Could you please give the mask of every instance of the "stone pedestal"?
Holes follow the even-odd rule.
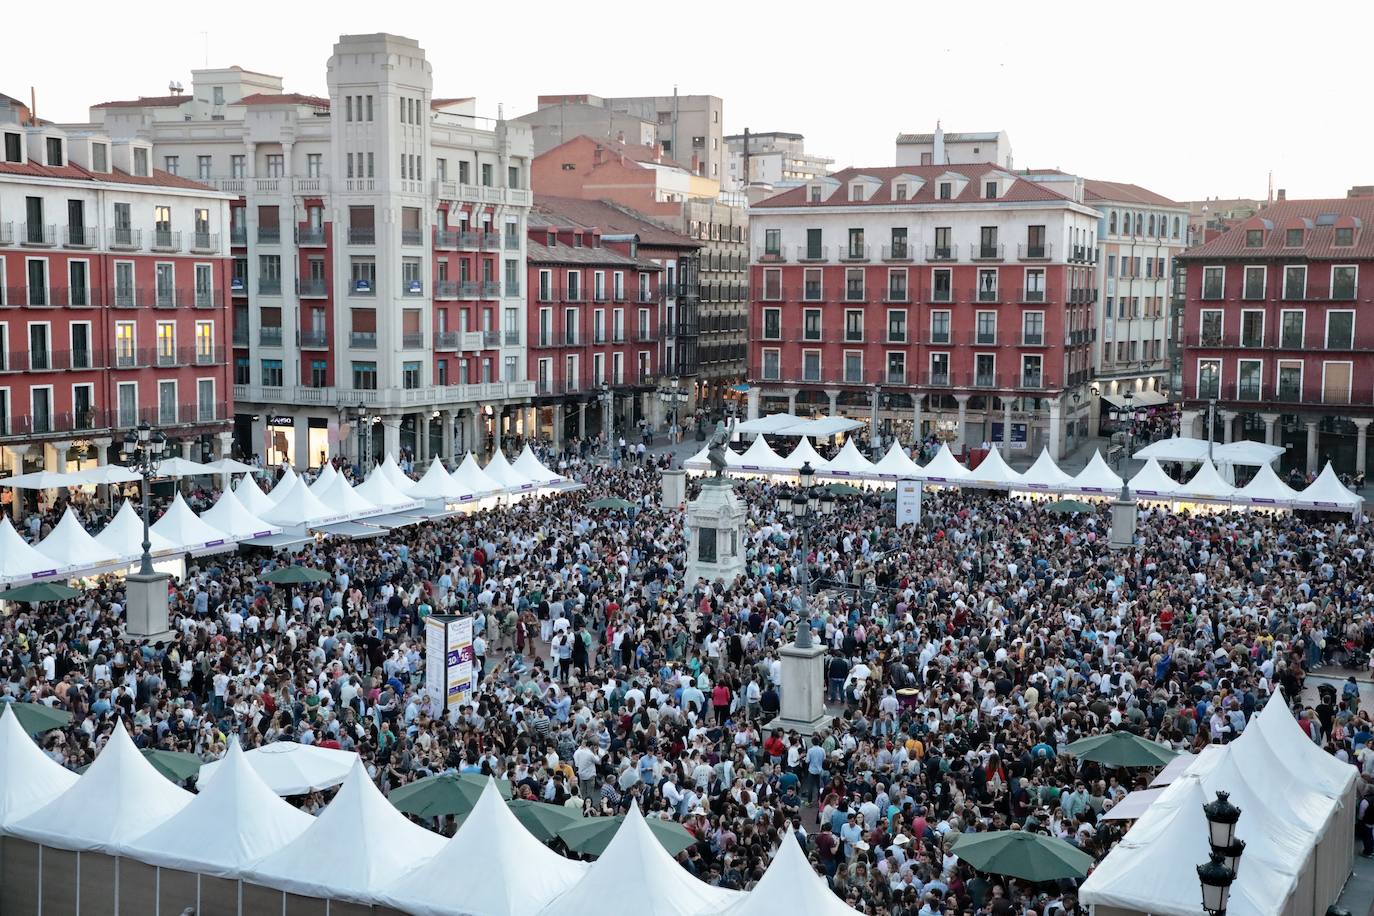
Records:
[[[686,471],[682,469],[671,469],[663,472],[661,476],[661,505],[665,508],[679,509],[683,507],[686,497]]]
[[[170,638],[167,588],[170,576],[164,573],[154,573],[146,575],[136,573],[126,576],[126,632],[131,638],[159,641]]]
[[[1133,545],[1137,521],[1138,510],[1134,499],[1123,500],[1119,498],[1112,501],[1111,506],[1112,521],[1109,545],[1112,550],[1129,548]]]
[[[699,577],[711,582],[718,580],[729,583],[745,571],[745,547],[744,524],[747,512],[743,502],[733,493],[732,480],[724,477],[705,478],[700,496],[687,505],[686,521],[688,544],[685,578],[689,588]]]
[[[825,710],[824,647],[816,644],[804,647],[791,644],[780,648],[781,676],[779,716],[765,726],[765,730],[779,729],[796,732],[808,736],[827,725],[831,718]]]

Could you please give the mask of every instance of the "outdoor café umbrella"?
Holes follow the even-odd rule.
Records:
[[[441,773],[414,781],[398,788],[388,798],[396,808],[404,813],[425,817],[433,817],[449,815],[466,816],[476,804],[489,777],[478,774]],[[503,798],[508,799],[511,793],[510,781],[497,780],[497,787]]]
[[[73,718],[72,714],[66,710],[39,703],[5,702],[4,703],[17,718],[19,723],[26,733],[34,735],[66,726]]]
[[[861,496],[865,494],[865,491],[858,487],[844,483],[830,483],[822,488],[837,497],[856,496]]]
[[[294,564],[271,570],[263,576],[264,581],[276,584],[285,584],[289,585],[322,582],[329,581],[332,577],[328,572],[312,567],[298,565]]]
[[[636,504],[622,498],[614,497],[609,497],[596,500],[590,503],[590,508],[595,509],[616,509],[623,510],[636,508]]]
[[[993,874],[1020,878],[1034,882],[1084,877],[1093,863],[1092,857],[1063,840],[1022,830],[1005,830],[960,835],[952,848],[956,856],[978,870]]]
[[[178,784],[198,774],[202,765],[201,759],[194,754],[156,749],[142,749],[140,753],[150,765],[167,779]],[[84,773],[90,765],[76,769],[80,773]]]
[[[1058,514],[1066,514],[1089,513],[1095,511],[1095,507],[1088,502],[1072,499],[1061,499],[1050,503],[1045,507],[1047,511]]]
[[[80,596],[82,591],[57,582],[37,582],[8,590],[0,593],[0,600],[15,601],[31,604],[52,601],[64,600]]]
[[[559,805],[523,799],[514,799],[508,803],[513,815],[541,842],[547,843],[557,837],[560,830],[584,819],[580,811]]]
[[[1140,737],[1128,731],[1118,730],[1081,739],[1069,745],[1066,752],[1081,760],[1092,761],[1108,767],[1152,767],[1164,765],[1177,756],[1177,752],[1159,744]]]
[[[600,855],[608,846],[624,819],[624,815],[585,818],[559,830],[557,834],[572,851],[590,855]],[[644,823],[669,853],[674,856],[696,843],[696,838],[680,824],[653,817],[644,818]]]

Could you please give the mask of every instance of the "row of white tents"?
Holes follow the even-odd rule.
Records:
[[[309,484],[289,469],[267,494],[250,476],[243,476],[232,489],[226,489],[213,506],[197,516],[178,492],[167,510],[148,529],[153,557],[197,556],[229,549],[240,543],[274,547],[304,540],[315,532],[365,538],[456,511],[470,511],[491,506],[497,502],[571,487],[569,480],[545,468],[528,446],[513,463],[498,451],[484,469],[470,452],[451,474],[437,459],[417,482],[406,475],[391,456],[375,467],[364,482],[355,487],[329,465]],[[13,585],[47,578],[81,576],[126,567],[142,555],[143,527],[140,512],[126,501],[109,524],[96,535],[88,533],[70,507],[50,533],[35,545],[27,544],[6,518],[0,520],[0,584]]]
[[[142,756],[120,724],[87,771],[79,777],[45,756],[10,713],[0,717],[0,911],[22,913],[125,912],[179,914],[186,908],[214,913],[415,914],[422,916],[571,916],[594,912],[606,916],[752,916],[782,912],[800,916],[855,916],[813,871],[797,843],[784,839],[763,881],[750,893],[720,889],[699,881],[672,859],[634,808],[601,856],[590,864],[561,857],[525,830],[490,783],[451,840],[409,821],[385,799],[357,759],[334,797],[316,818],[276,796],[234,742],[214,772],[203,772],[195,796],[162,777]]]
[[[1073,476],[1061,470],[1046,448],[1024,473],[1010,467],[995,448],[973,470],[960,463],[945,444],[925,467],[918,466],[896,441],[878,462],[869,461],[850,438],[832,459],[822,458],[804,436],[788,456],[779,456],[760,435],[741,454],[726,448],[727,474],[792,479],[807,462],[818,476],[857,483],[891,486],[901,479],[916,479],[933,486],[954,486],[1090,496],[1119,496],[1123,479],[1109,467],[1101,452],[1095,452],[1086,466]],[[1330,464],[1303,491],[1290,488],[1267,463],[1260,463],[1256,475],[1242,488],[1229,483],[1205,454],[1187,483],[1176,482],[1165,473],[1157,458],[1148,456],[1143,467],[1125,483],[1138,501],[1157,503],[1184,503],[1357,512],[1363,500],[1341,483]],[[690,471],[704,472],[711,467],[705,448],[683,464]]]
[[[1199,911],[1199,888],[1194,869],[1208,860],[1208,827],[1202,807],[1223,790],[1242,811],[1236,834],[1246,844],[1226,912],[1232,916],[1310,916],[1324,913],[1339,895],[1353,863],[1357,769],[1320,750],[1300,729],[1277,691],[1263,710],[1253,716],[1242,734],[1229,744],[1209,746],[1187,765],[1187,769],[1153,799],[1121,840],[1080,887],[1079,901],[1090,906],[1095,916],[1195,916]]]

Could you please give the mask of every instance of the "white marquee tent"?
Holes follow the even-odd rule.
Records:
[[[1180,491],[1183,485],[1168,476],[1155,458],[1150,457],[1144,465],[1130,480],[1128,486],[1137,499],[1173,499]]]
[[[317,476],[314,482],[309,485],[312,492],[319,496],[327,489],[335,478],[341,476],[334,468],[331,462],[326,462]]]
[[[92,567],[114,563],[122,559],[114,550],[100,543],[85,530],[69,504],[58,524],[35,548],[59,568],[71,568]]]
[[[453,478],[464,488],[480,498],[495,495],[502,491],[501,485],[487,475],[478,463],[472,452],[468,452],[463,461],[452,474]]]
[[[457,500],[469,494],[454,480],[444,466],[440,458],[431,462],[424,475],[412,487],[409,494],[410,498],[423,500],[436,499]]]
[[[763,877],[746,897],[726,912],[723,916],[774,916],[781,913],[790,916],[858,916],[858,911],[845,904],[816,872],[808,860],[799,843],[792,838],[790,834],[783,839]]]
[[[75,784],[79,778],[77,774],[64,768],[43,752],[26,732],[13,711],[4,710],[11,704],[2,703],[0,715],[0,829],[8,831],[13,824],[53,801]]]
[[[895,439],[885,455],[874,465],[874,475],[886,479],[912,479],[920,477],[919,468]]]
[[[765,474],[790,475],[794,473],[788,466],[784,458],[776,453],[769,445],[764,436],[757,436],[739,458],[737,467],[744,472]]]
[[[799,471],[805,463],[809,462],[813,470],[818,473],[828,470],[829,462],[818,454],[807,437],[803,437],[784,460],[787,467],[794,471]],[[732,454],[727,449],[727,458]]]
[[[280,796],[303,794],[336,786],[344,782],[358,759],[357,753],[294,742],[279,741],[242,753],[243,759],[271,791]],[[198,783],[204,786],[228,761],[227,754],[225,758],[205,764],[200,770]]]
[[[1225,480],[1211,461],[1204,458],[1195,474],[1178,491],[1180,497],[1216,500],[1228,500],[1233,499],[1237,491],[1235,487]]]
[[[417,507],[419,503],[393,485],[391,479],[379,466],[372,471],[364,482],[355,488],[355,493],[380,508],[390,511],[397,511]]]
[[[114,552],[117,556],[128,559],[140,557],[142,553],[143,525],[141,516],[130,501],[125,501],[110,523],[95,537],[97,543]],[[151,553],[155,556],[173,551],[177,546],[150,525],[149,538]],[[4,545],[0,542],[0,555],[4,554]]]
[[[513,469],[503,452],[498,449],[492,456],[484,470],[488,477],[497,483],[508,494],[516,494],[533,490],[536,484]]]
[[[234,490],[236,496],[243,507],[249,512],[256,516],[260,516],[271,508],[275,503],[268,494],[264,493],[251,475],[247,475],[240,479]]]
[[[1358,509],[1362,504],[1362,499],[1344,486],[1340,481],[1329,461],[1316,479],[1297,495],[1296,503],[1300,506],[1322,509],[1340,509],[1349,510]]]
[[[324,489],[313,493],[333,514],[351,519],[376,514],[381,511],[376,505],[355,490],[344,476],[336,473]]]
[[[0,518],[0,581],[19,580],[26,580],[37,575],[55,573],[58,568],[53,560],[25,542],[12,526],[7,515]]]
[[[1301,498],[1299,494],[1280,479],[1270,464],[1260,465],[1254,477],[1240,489],[1238,495],[1257,505],[1289,505]]]
[[[925,466],[921,468],[918,476],[922,479],[934,483],[956,483],[967,479],[969,473],[967,468],[958,461],[945,443],[942,444],[935,457]]]
[[[1066,488],[1085,493],[1098,493],[1113,495],[1119,493],[1122,485],[1122,479],[1110,469],[1100,451],[1094,451],[1092,458],[1079,474],[1074,477],[1072,483]]]
[[[169,541],[177,552],[192,552],[219,547],[232,542],[232,538],[203,520],[193,512],[178,492],[173,498],[172,503],[158,520],[150,528]]]
[[[200,519],[235,540],[247,540],[257,537],[278,534],[283,529],[256,516],[245,507],[233,490],[225,490],[211,508],[201,513]]]
[[[1072,486],[1073,477],[1061,470],[1050,455],[1047,447],[1042,447],[1042,451],[1027,471],[1023,472],[1021,481],[1017,488],[1035,491],[1056,490]]]
[[[535,455],[527,443],[520,454],[512,465],[515,470],[524,476],[544,487],[556,487],[565,485],[569,482],[568,478],[558,474],[543,465]]]
[[[862,479],[874,476],[874,464],[860,453],[853,438],[849,438],[836,456],[829,461],[824,473],[829,476],[845,478],[857,478]]]
[[[287,490],[278,498],[272,508],[260,516],[265,521],[288,530],[294,529],[299,530],[306,526],[343,520],[343,515],[325,504],[299,479],[293,479]],[[284,484],[279,484],[272,495],[276,496]]]
[[[1006,463],[998,449],[994,448],[989,450],[978,466],[967,473],[966,481],[992,488],[1015,488],[1023,484],[1023,477]]]
[[[270,500],[275,504],[281,500],[295,485],[299,479],[293,469],[288,465],[280,478],[275,485],[267,495]]]
[[[376,468],[385,476],[395,489],[403,494],[408,495],[411,487],[415,482],[404,473],[391,454],[387,454],[382,463]]]

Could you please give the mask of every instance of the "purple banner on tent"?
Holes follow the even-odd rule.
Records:
[[[273,533],[270,531],[262,531],[258,532],[254,532],[251,537],[254,538],[266,536],[269,536]]]
[[[49,570],[44,570],[36,571],[31,574],[32,579],[48,578],[56,575],[57,571],[56,569],[51,569]]]
[[[944,483],[948,482],[948,478],[931,476],[932,477],[926,477],[927,482]]]
[[[746,470],[755,471],[760,470],[760,467],[756,465],[747,465],[740,465],[741,469]]]
[[[225,544],[224,539],[222,539],[206,542],[205,547],[212,547],[221,546]]]
[[[1028,489],[1035,490],[1047,490],[1049,489],[1048,485],[1041,484],[1035,483],[1028,483],[1023,485]]]
[[[1105,492],[1102,488],[1090,487],[1078,487],[1078,489],[1084,492],[1095,493],[1101,493]]]
[[[1277,500],[1271,498],[1255,497],[1250,497],[1250,501],[1255,504],[1270,505],[1277,504]]]
[[[830,475],[840,477],[847,477],[852,476],[849,472],[841,470],[832,470],[828,472]]]

